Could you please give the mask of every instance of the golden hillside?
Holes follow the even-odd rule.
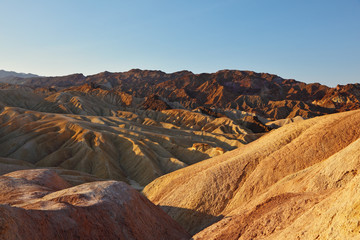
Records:
[[[357,174],[360,169],[359,137],[360,111],[353,111],[324,116],[286,125],[245,146],[220,156],[196,164],[161,177],[146,186],[143,192],[153,202],[159,205],[191,233],[195,234],[194,239],[349,239],[359,237],[359,218],[360,204],[358,187],[360,180]]]

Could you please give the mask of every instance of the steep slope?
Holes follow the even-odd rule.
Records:
[[[146,97],[145,101],[142,104],[142,108],[147,109],[160,111],[164,110],[171,109],[171,106],[170,106],[163,100],[158,96],[156,95],[153,95]]]
[[[359,146],[360,131],[358,127],[360,120],[360,111],[352,111],[343,113],[324,116],[286,125],[245,146],[238,149],[177,171],[159,178],[146,186],[143,192],[152,202],[159,205],[188,230],[193,234],[199,232],[195,237],[199,239],[262,239],[267,237],[273,239],[289,238],[289,233],[292,238],[308,239],[301,235],[312,236],[317,230],[321,239],[346,239],[356,233],[347,230],[357,231],[355,226],[344,230],[333,222],[328,225],[319,224],[328,220],[330,215],[341,209],[346,210],[337,221],[351,222],[355,220],[357,215],[351,215],[351,206],[356,206],[357,201],[339,197],[358,193],[349,186],[358,184],[357,174],[360,164],[360,156],[356,151]],[[342,204],[336,205],[331,201],[336,198]],[[303,225],[310,222],[314,223],[310,227]],[[320,213],[322,208],[327,210],[324,214]]]
[[[324,161],[314,165],[302,171],[289,175],[275,184],[265,193],[260,196],[253,204],[238,208],[226,215],[226,218],[211,226],[196,235],[194,239],[249,239],[253,238],[280,239],[298,238],[303,239],[357,239],[360,233],[359,222],[359,193],[358,189],[360,182],[358,174],[360,157],[358,150],[360,146],[360,139],[356,141]]]
[[[43,169],[41,170],[26,170],[15,172],[0,176],[0,239],[7,239],[189,239],[189,235],[174,221],[159,208],[154,205],[143,196],[123,182],[110,181],[94,182],[72,187],[54,171]]]

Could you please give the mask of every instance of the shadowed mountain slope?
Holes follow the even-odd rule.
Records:
[[[27,73],[19,73],[12,71],[10,71],[0,70],[0,82],[9,82],[9,83],[13,81],[13,79],[18,78],[34,78],[39,77],[38,75]]]

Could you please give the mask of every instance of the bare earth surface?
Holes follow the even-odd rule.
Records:
[[[317,83],[308,84],[270,74],[247,71],[224,70],[209,74],[194,74],[188,71],[172,73],[134,69],[127,72],[113,73],[105,72],[89,76],[80,74],[58,77],[43,77],[0,71],[0,239],[191,239],[292,239],[360,239],[360,141],[360,84],[350,84],[331,88]]]
[[[40,169],[36,170],[22,170],[0,176],[0,186],[1,190],[0,201],[0,239],[125,239],[188,239],[191,237],[180,226],[158,207],[154,205],[142,195],[123,182],[109,181],[94,182],[80,185],[73,187],[53,170]]]
[[[183,71],[172,73],[167,73],[160,71],[133,69],[126,72],[104,72],[89,76],[78,74],[56,77],[20,77],[0,78],[0,82],[17,84],[21,85],[54,90],[87,84],[113,90],[120,94],[125,93],[137,98],[143,98],[155,95],[165,98],[171,102],[175,102],[189,109],[200,107],[230,108],[254,113],[273,120],[300,116],[307,118],[341,111],[358,109],[360,105],[360,84],[337,85],[334,89],[318,83],[308,84],[291,79],[285,79],[273,74],[234,70],[221,70],[215,73],[207,73],[197,74],[187,71]],[[172,105],[157,104],[157,108],[166,108]],[[146,106],[150,107],[155,105],[146,103]]]
[[[324,116],[286,125],[247,145],[238,149],[177,171],[159,178],[145,187],[144,194],[153,202],[159,205],[191,233],[195,234],[194,239],[355,239],[360,236],[359,205],[359,178],[357,174],[360,170],[359,137],[360,111],[353,111],[344,113]]]
[[[144,186],[156,178],[162,175],[214,156],[220,155],[226,152],[260,137],[228,118],[216,118],[184,110],[168,110],[160,112],[145,112],[151,116],[140,116],[130,112],[120,112],[121,116],[113,117],[56,114],[31,111],[18,108],[4,107],[0,112],[0,157],[22,160],[32,164],[37,167],[59,167],[71,170],[76,170],[92,174],[100,178],[136,182],[139,186]]]

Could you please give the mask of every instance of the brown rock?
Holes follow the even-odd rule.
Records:
[[[95,182],[55,191],[54,188],[64,187],[67,183],[52,170],[25,170],[0,177],[1,190],[0,219],[0,239],[7,239],[127,239],[189,239],[190,237],[183,229],[159,208],[151,203],[143,196],[123,182],[109,181]]]
[[[158,96],[156,95],[152,95],[148,97],[147,97],[145,101],[142,104],[142,108],[146,109],[147,111],[148,109],[151,110],[160,111],[170,109],[172,108],[164,101]]]

